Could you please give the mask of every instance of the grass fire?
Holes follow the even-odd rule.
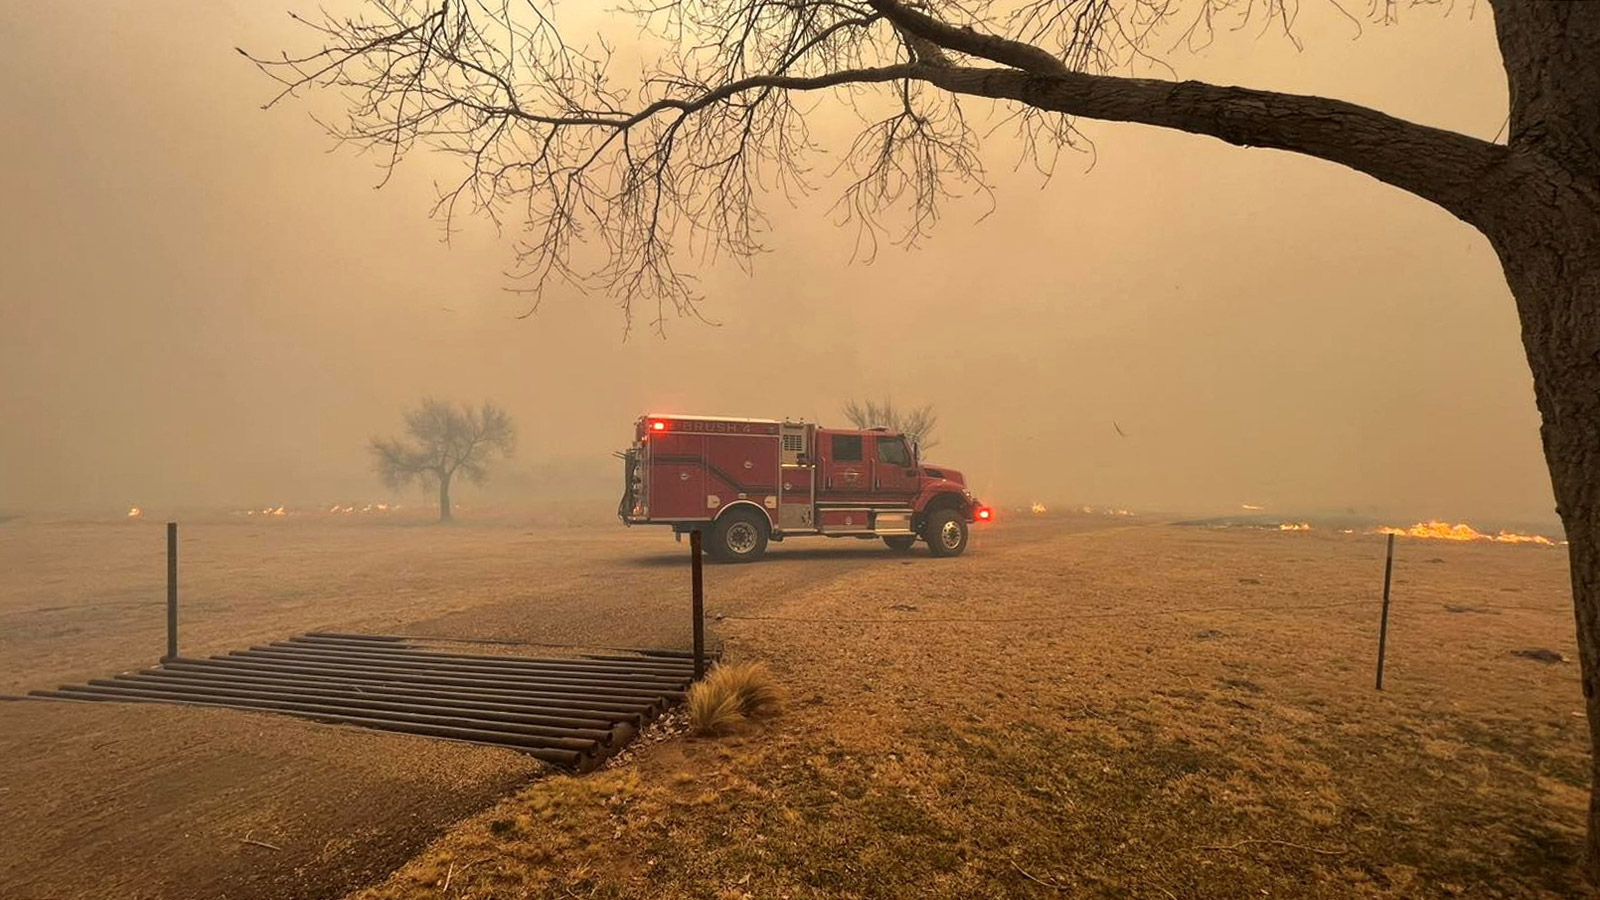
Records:
[[[1435,519],[1405,528],[1393,527],[1381,527],[1378,533],[1434,540],[1461,541],[1484,541],[1513,544],[1530,544],[1553,546],[1556,542],[1544,536],[1535,534],[1522,534],[1504,531],[1492,534],[1485,534],[1464,523],[1452,524]]]

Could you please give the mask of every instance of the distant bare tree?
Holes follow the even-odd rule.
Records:
[[[405,414],[407,441],[397,438],[373,438],[370,447],[378,474],[387,485],[397,489],[413,483],[421,483],[426,490],[437,489],[440,521],[451,521],[450,486],[458,474],[474,483],[482,483],[488,476],[488,463],[493,456],[509,457],[515,450],[516,435],[513,422],[504,410],[486,402],[476,409],[465,405],[459,407],[433,399],[425,399],[418,408]]]
[[[631,52],[614,57],[602,36],[593,50],[569,42],[555,23],[557,4],[543,0],[369,0],[367,16],[329,13],[304,23],[317,48],[252,59],[292,93],[325,87],[347,105],[347,116],[331,125],[336,136],[392,166],[419,146],[458,157],[463,174],[436,205],[447,225],[458,212],[477,212],[524,231],[515,253],[531,290],[557,279],[608,289],[628,316],[636,305],[654,306],[654,320],[698,309],[684,261],[695,253],[745,259],[763,249],[763,202],[809,189],[822,131],[811,113],[831,107],[857,113],[861,129],[842,148],[847,181],[837,208],[874,246],[891,210],[898,216],[890,238],[914,244],[937,222],[942,202],[957,192],[988,192],[981,146],[991,127],[967,111],[982,99],[1016,127],[1026,158],[1048,172],[1057,151],[1078,144],[1077,117],[1134,123],[1208,136],[1234,145],[1298,153],[1342,165],[1435,205],[1479,231],[1496,251],[1515,303],[1555,497],[1568,539],[1582,684],[1592,747],[1600,743],[1600,2],[1487,0],[1509,89],[1504,143],[1426,125],[1343,100],[1175,78],[1160,55],[1254,23],[1293,40],[1301,0],[622,0]],[[1600,754],[1591,754],[1587,874],[1600,883]],[[1365,7],[1370,20],[1388,23],[1409,6],[1462,6],[1428,0],[1327,1],[1332,10]],[[1052,234],[1039,235],[1040,253],[1069,253]],[[1181,190],[1153,176],[1154,190]]]
[[[897,408],[891,400],[858,402],[852,399],[843,407],[843,414],[855,427],[863,429],[885,427],[905,435],[918,444],[924,452],[939,444],[932,435],[938,420],[932,404],[906,409]]]

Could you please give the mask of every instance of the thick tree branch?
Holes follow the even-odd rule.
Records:
[[[953,26],[893,0],[866,0],[872,7],[897,26],[910,33],[944,48],[1025,71],[1043,74],[1064,74],[1071,71],[1062,60],[1039,47],[1020,41]]]
[[[1286,150],[1342,164],[1435,203],[1471,224],[1480,225],[1498,183],[1514,161],[1508,148],[1447,130],[1415,124],[1353,103],[1331,99],[1188,81],[1179,82],[1067,72],[1045,75],[1011,69],[919,66],[914,77],[954,93],[1018,101],[1036,108],[1099,120],[1146,124],[1215,137],[1235,145]]]
[[[1064,62],[1032,44],[948,24],[894,0],[867,0],[874,9],[902,29],[954,52],[1003,65],[1008,69],[924,67],[917,77],[952,92],[1019,101],[1032,107],[1093,119],[1147,124],[1215,137],[1236,145],[1281,149],[1340,163],[1436,203],[1468,222],[1481,226],[1483,196],[1509,154],[1504,147],[1453,132],[1415,124],[1356,104],[1324,98],[1194,82],[1173,82],[1070,71]]]

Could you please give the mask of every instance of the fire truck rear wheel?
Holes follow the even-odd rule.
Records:
[[[903,536],[886,536],[883,539],[890,550],[897,553],[904,553],[911,550],[915,541],[915,537],[910,535]]]
[[[968,541],[968,528],[964,518],[955,510],[946,509],[933,512],[928,516],[923,533],[933,557],[952,557],[960,555],[965,549]]]
[[[764,516],[746,509],[734,509],[718,519],[711,533],[710,550],[717,559],[724,562],[751,562],[761,557],[765,552],[768,542],[768,529]]]

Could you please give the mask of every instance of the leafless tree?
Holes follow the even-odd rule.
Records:
[[[505,410],[486,402],[476,409],[465,405],[459,407],[433,399],[424,399],[419,407],[404,414],[408,439],[373,437],[370,447],[378,474],[389,487],[397,489],[418,482],[427,490],[437,490],[440,521],[451,521],[450,487],[457,474],[477,484],[483,483],[489,475],[489,462],[495,456],[508,457],[514,452],[516,439],[514,424]]]
[[[856,427],[862,429],[885,427],[905,435],[917,444],[924,452],[938,445],[938,439],[931,436],[939,420],[931,404],[907,409],[896,407],[892,400],[858,402],[852,399],[843,408],[843,415]]]
[[[1252,21],[1291,38],[1299,0],[624,0],[641,36],[622,53],[569,43],[545,0],[371,0],[363,17],[306,20],[315,50],[255,60],[283,84],[283,96],[320,86],[349,102],[333,133],[394,163],[421,145],[460,157],[464,177],[440,197],[437,210],[447,221],[468,210],[521,227],[517,268],[531,292],[559,278],[610,290],[628,317],[643,303],[655,320],[698,309],[687,270],[696,255],[746,257],[760,250],[762,200],[805,190],[818,141],[808,127],[808,111],[828,102],[859,112],[862,126],[843,154],[849,180],[837,207],[872,244],[881,235],[912,244],[937,220],[941,202],[955,191],[985,188],[980,130],[963,105],[975,97],[995,101],[1018,130],[1029,157],[1048,170],[1055,153],[1077,141],[1073,117],[1140,123],[1331,160],[1427,200],[1481,231],[1498,253],[1519,313],[1555,495],[1568,538],[1584,693],[1593,743],[1600,747],[1600,2],[1488,0],[1511,92],[1504,144],[1428,127],[1349,102],[1161,77],[1158,55]],[[1592,779],[1587,872],[1600,876],[1600,779]],[[1369,0],[1371,19],[1390,21],[1401,0]]]

